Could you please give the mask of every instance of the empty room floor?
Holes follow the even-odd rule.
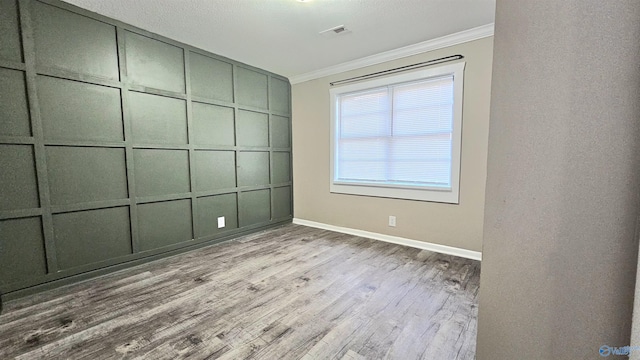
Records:
[[[37,359],[179,359],[474,359],[480,263],[476,261],[298,225],[287,225],[74,284],[7,302],[0,318],[0,359]]]

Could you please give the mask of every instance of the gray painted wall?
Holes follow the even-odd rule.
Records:
[[[640,1],[621,1],[570,0],[556,2],[532,0],[522,1],[498,0],[495,31],[491,113],[477,351],[478,360],[521,359],[598,359],[601,345],[620,346],[629,345],[638,244],[635,232],[639,212],[640,160]]]
[[[215,241],[287,221],[292,218],[290,115],[290,85],[286,78],[199,50],[55,0],[2,0],[0,8],[0,291],[14,296],[25,289],[120,264],[135,261]],[[226,226],[220,230],[216,225],[218,216],[225,216]]]

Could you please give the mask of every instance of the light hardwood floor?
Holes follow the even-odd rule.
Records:
[[[438,359],[474,359],[480,262],[297,225],[287,226],[259,233],[68,286],[7,302],[0,320],[0,359],[181,359]]]

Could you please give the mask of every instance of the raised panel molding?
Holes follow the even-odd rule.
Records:
[[[291,221],[292,213],[290,84],[286,78],[168,39],[57,0],[8,0],[0,2],[0,119],[0,187],[4,193],[0,200],[0,291],[9,299],[207,244],[211,244]],[[225,217],[225,226],[218,228],[218,217]]]
[[[131,81],[137,84],[153,88],[181,93],[185,93],[185,85],[183,49],[142,35],[127,31],[125,43],[126,50],[125,50],[127,65],[127,75]]]
[[[125,149],[115,148],[56,146],[48,146],[46,150],[46,159],[48,167],[48,181],[50,186],[51,200],[52,205],[64,205],[84,202],[123,199],[128,197],[126,177]]]
[[[37,83],[39,104],[44,136],[45,140],[107,141],[124,141],[124,135],[120,91],[114,88],[45,76],[38,76]]]
[[[113,208],[99,209],[58,214],[53,215],[53,220],[58,264],[61,269],[66,269],[107,260],[131,254],[131,247],[130,220],[128,207],[115,207]]]
[[[19,284],[25,281],[30,281],[36,278],[44,276],[46,272],[46,266],[44,246],[42,235],[42,224],[40,218],[34,217],[29,218],[2,220],[0,222],[0,274],[0,287],[6,288],[10,285]]]
[[[233,102],[233,65],[219,60],[196,53],[190,52],[190,70],[191,88],[193,96],[203,97],[209,99],[219,100],[229,102]],[[216,84],[215,88],[210,84]]]
[[[35,208],[39,206],[37,183],[34,162],[34,154],[32,145],[0,145],[0,178],[0,187],[3,195],[0,199],[0,210],[10,210]]]
[[[140,250],[146,251],[160,248],[193,239],[191,212],[191,205],[190,200],[178,200],[144,204],[138,206],[138,224],[140,235]]]
[[[17,70],[0,68],[0,89],[13,89],[8,93],[3,93],[0,99],[0,119],[2,119],[2,126],[0,129],[0,136],[31,136],[31,130],[29,120],[29,116],[26,86],[24,72]]]
[[[187,122],[186,101],[168,97],[137,92],[129,92],[132,129],[132,135],[134,143],[147,144],[185,144],[188,142],[187,135]]]
[[[266,75],[252,70],[241,67],[238,67],[236,78],[236,86],[237,102],[240,104],[262,109],[268,109],[268,80]]]
[[[4,0],[0,2],[0,59],[14,61],[18,62],[22,61],[22,51],[21,46],[19,22],[17,2],[16,0]]]
[[[118,59],[116,49],[116,27],[111,25],[68,11],[33,0],[31,17],[33,22],[37,64],[41,66],[50,66],[75,72],[117,80],[119,76],[118,71]]]

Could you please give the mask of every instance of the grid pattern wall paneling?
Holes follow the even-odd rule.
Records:
[[[0,5],[0,292],[13,292],[97,270],[262,228],[292,219],[292,197],[290,123],[290,84],[285,78],[226,59],[135,28],[55,0],[3,0]],[[225,216],[226,228],[217,228],[217,217]]]

